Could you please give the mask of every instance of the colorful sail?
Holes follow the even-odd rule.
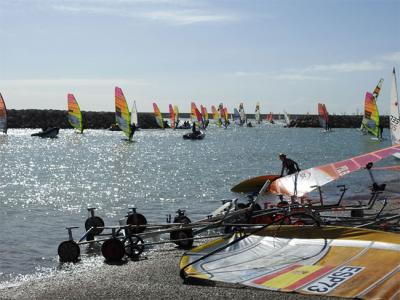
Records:
[[[178,126],[180,121],[179,116],[179,110],[177,105],[174,105],[174,109],[175,121],[175,126]]]
[[[203,124],[203,120],[202,116],[195,103],[193,102],[191,102],[191,119],[194,124],[195,122],[197,126],[199,126]]]
[[[118,126],[125,134],[128,138],[130,141],[132,137],[131,120],[131,114],[129,111],[127,103],[124,95],[121,88],[117,87],[115,87],[115,96],[116,122]]]
[[[321,127],[327,130],[329,129],[329,117],[325,104],[319,103],[318,104],[318,108],[319,122]]]
[[[175,116],[175,112],[173,107],[172,104],[169,104],[169,108],[170,122],[170,127],[174,129],[175,129],[176,124],[175,121],[176,120]]]
[[[396,155],[400,154],[400,144],[375,151],[338,162],[328,164],[300,171],[300,172],[280,178],[272,182],[269,188],[269,192],[276,194],[301,197],[317,188],[346,175],[366,167],[367,164],[371,162],[373,163],[392,155]]]
[[[255,110],[255,120],[257,124],[260,124],[261,122],[260,105],[260,104],[261,103],[257,102]]]
[[[158,125],[160,128],[164,128],[164,121],[161,113],[156,103],[153,103],[153,107],[156,121]]]
[[[373,92],[373,97],[374,95],[375,101],[376,101],[380,93],[381,89],[384,79],[382,78],[381,78],[378,83]]]
[[[68,94],[67,98],[68,102],[68,121],[73,128],[77,129],[81,134],[83,131],[83,127],[82,116],[79,105],[75,98],[73,94]]]
[[[215,106],[213,105],[211,106],[211,110],[213,117],[213,118],[218,127],[221,127],[222,124],[219,113]]]
[[[267,117],[267,121],[272,124],[274,123],[273,118],[272,112],[271,111]]]
[[[399,293],[399,279],[400,235],[394,233],[358,228],[326,226],[272,226],[252,233],[248,232],[235,233],[230,236],[216,239],[184,253],[180,261],[181,277],[190,278],[243,285],[277,292],[296,293],[326,297],[335,297],[357,299],[398,299]]]
[[[394,145],[396,144],[400,144],[400,108],[398,96],[397,85],[395,70],[393,67],[392,82],[391,92],[390,115],[390,128],[392,144]]]
[[[362,128],[371,134],[377,137],[379,136],[379,121],[380,123],[379,116],[378,107],[377,107],[375,98],[374,98],[373,94],[367,92],[365,97],[364,116],[362,122]]]
[[[227,107],[224,107],[224,111],[223,109],[224,113],[224,119],[225,123],[228,123],[229,121],[229,115]]]
[[[5,102],[1,94],[0,92],[0,130],[4,132],[6,135],[8,127],[7,122],[7,112]]]
[[[201,114],[203,115],[204,121],[208,121],[209,119],[208,113],[206,107],[205,107],[202,105],[200,106],[201,110]]]
[[[138,126],[138,114],[136,105],[136,101],[134,101],[133,104],[131,112],[131,119],[133,123],[137,128]]]

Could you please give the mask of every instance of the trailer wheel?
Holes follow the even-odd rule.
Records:
[[[192,229],[188,229],[184,230],[180,230],[171,232],[170,237],[171,240],[180,240],[174,242],[175,244],[184,249],[189,249],[192,247],[193,243],[193,234]]]
[[[139,213],[133,213],[127,216],[127,225],[138,226],[142,226],[147,224],[147,220],[144,215],[143,215]],[[129,230],[129,234],[136,234],[141,233],[147,228],[145,227],[141,227],[137,228],[130,228]]]
[[[139,236],[135,235],[133,235],[126,238],[125,237],[124,243],[125,247],[124,245],[125,254],[131,258],[136,258],[140,256],[140,255],[144,250],[144,243],[143,239]]]
[[[102,254],[105,259],[110,262],[115,262],[120,261],[123,257],[125,253],[124,249],[124,245],[123,242],[118,239],[114,238],[110,238],[103,243],[101,249]]]
[[[103,229],[104,228],[96,228],[99,227],[104,227],[105,223],[104,222],[100,217],[96,216],[93,216],[86,219],[85,223],[85,227],[86,231],[90,229],[91,227],[95,227],[87,237],[87,240],[93,240],[95,235],[98,235],[102,233]]]
[[[75,241],[69,240],[68,241],[64,241],[59,244],[58,249],[58,254],[61,262],[76,262],[78,259],[80,255],[80,250],[79,246]]]

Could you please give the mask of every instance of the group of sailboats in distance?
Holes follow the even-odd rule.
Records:
[[[135,100],[130,112],[125,97],[120,87],[115,87],[115,113],[116,125],[123,131],[126,136],[128,141],[131,141],[134,133],[138,127],[138,115]],[[384,79],[380,79],[372,94],[367,92],[365,98],[365,104],[364,115],[362,120],[361,129],[365,134],[370,134],[377,138],[381,138],[382,125],[380,121],[377,101]],[[400,143],[400,118],[396,76],[395,70],[393,67],[391,92],[390,99],[390,133],[393,146]],[[67,94],[68,108],[68,123],[80,133],[84,132],[82,113],[75,97],[72,93]],[[193,101],[191,104],[191,121],[196,124],[199,128],[206,128],[209,122],[208,113],[206,107],[201,105],[199,110]],[[230,124],[229,120],[227,107],[220,103],[217,108],[213,105],[211,108],[211,114],[213,119],[218,127],[222,126],[226,127]],[[325,104],[318,103],[318,113],[320,126],[326,130],[330,130],[329,115]],[[8,129],[7,118],[7,111],[4,99],[0,93],[0,131],[6,134]],[[243,103],[240,103],[238,111],[235,107],[232,116],[232,121],[239,125],[247,124],[247,120]],[[169,108],[171,128],[178,128],[179,122],[179,111],[177,106],[170,104]],[[156,103],[153,104],[155,119],[159,127],[163,128],[166,126],[162,115]],[[258,101],[255,110],[255,120],[257,124],[261,123],[260,104]],[[271,113],[266,116],[267,123],[280,123],[279,120],[274,120]],[[286,112],[284,112],[285,124],[290,124],[290,120]],[[189,122],[185,122],[184,126],[179,126],[179,128],[186,129],[190,128]]]

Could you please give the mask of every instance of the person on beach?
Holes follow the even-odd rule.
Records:
[[[384,128],[382,124],[379,124],[379,137],[377,138],[382,139],[383,137],[383,132]]]
[[[282,167],[280,177],[282,177],[286,170],[286,175],[294,174],[295,173],[300,171],[300,169],[297,163],[298,162],[296,162],[289,158],[287,158],[285,154],[281,153],[279,156],[279,158],[282,162]]]

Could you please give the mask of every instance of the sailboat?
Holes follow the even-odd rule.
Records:
[[[169,104],[170,121],[170,127],[173,129],[177,128],[176,127],[175,112],[173,107],[172,104]]]
[[[257,102],[255,110],[255,119],[257,124],[260,124],[261,122],[260,108],[260,104],[261,103]]]
[[[329,123],[329,117],[325,104],[319,103],[318,104],[318,110],[319,120],[320,126],[326,130],[327,132],[330,128]]]
[[[131,126],[131,114],[129,111],[127,103],[124,95],[121,88],[117,87],[115,87],[115,95],[116,123],[118,126],[125,134],[128,138],[128,142],[132,140],[133,133],[134,133]]]
[[[376,102],[380,92],[383,83],[383,79],[380,80],[375,88],[373,93],[367,92],[365,97],[364,110],[364,116],[362,120],[361,129],[364,133],[374,135],[377,139],[380,135],[380,121],[378,108]]]
[[[173,110],[174,108],[175,124],[176,129],[179,125],[180,120],[179,117],[179,110],[177,105],[174,105],[174,106]]]
[[[289,117],[289,116],[286,111],[282,111],[284,112],[284,116],[285,122],[286,123],[285,127],[291,127],[291,121]]]
[[[400,110],[398,97],[397,84],[395,70],[395,68],[393,68],[392,79],[391,95],[390,112],[390,130],[392,143],[393,145],[400,144]],[[394,155],[395,157],[400,159],[400,154],[398,153]]]
[[[236,125],[241,125],[240,119],[240,115],[238,110],[236,109],[238,108],[234,108],[233,113],[233,120]]]
[[[270,112],[267,117],[266,119],[268,123],[269,122],[271,124],[272,124],[276,123],[274,122],[272,112]]]
[[[67,98],[68,100],[68,121],[73,128],[78,129],[79,133],[83,133],[83,125],[82,116],[79,105],[75,98],[73,94],[68,94]]]
[[[240,103],[239,108],[240,121],[240,125],[241,125],[245,124],[247,120],[246,119],[246,115],[244,109],[243,103]]]
[[[158,125],[160,128],[164,128],[164,121],[160,111],[156,103],[153,103],[153,107],[156,121]]]
[[[139,126],[138,123],[138,114],[136,105],[136,101],[134,101],[132,106],[131,113],[131,120],[133,124],[134,124],[136,128],[137,127]]]
[[[219,112],[218,111],[214,105],[211,106],[211,110],[213,118],[213,119],[219,128],[222,124]]]
[[[0,92],[0,130],[5,134],[7,134],[7,128],[8,130],[7,123],[7,112],[5,102]]]
[[[203,115],[204,127],[206,128],[208,126],[209,122],[209,118],[207,110],[205,106],[201,105],[200,104],[201,111],[202,117]]]

